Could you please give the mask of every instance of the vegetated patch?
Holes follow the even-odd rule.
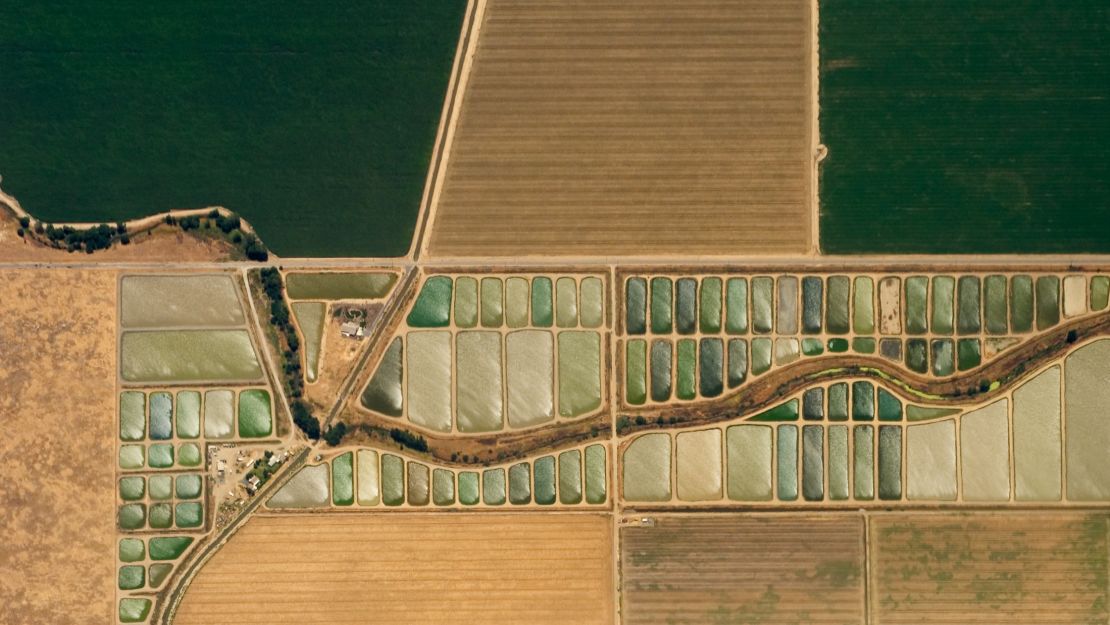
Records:
[[[1039,513],[985,513],[916,515],[900,514],[871,516],[869,559],[872,588],[869,605],[875,622],[885,624],[951,623],[952,614],[960,614],[963,622],[1015,623],[1104,622],[1107,618],[1107,539],[1108,515],[1079,512]]]
[[[621,527],[622,615],[625,625],[684,623],[854,623],[863,622],[863,526],[861,517],[845,515],[826,516],[714,514],[683,517],[654,516],[652,525]]]
[[[334,5],[300,1],[282,6],[228,5],[210,1],[173,6],[164,4],[84,5],[65,8],[14,6],[4,21],[20,25],[0,36],[0,60],[14,88],[0,104],[0,117],[8,121],[0,154],[4,188],[34,214],[48,221],[113,222],[173,209],[223,205],[241,213],[276,252],[286,256],[397,256],[408,251],[466,4],[463,0],[400,2],[370,2]]]
[[[804,253],[810,247],[811,91],[809,80],[810,2],[759,0],[723,3],[699,0],[683,3],[635,3],[525,2],[493,0],[486,3],[431,230],[428,253],[441,256],[641,255],[645,254]]]
[[[290,311],[285,299],[284,287],[280,271],[274,266],[251,272],[250,277],[253,289],[259,289],[269,312],[268,338],[278,350],[281,361],[281,380],[290,403],[293,423],[313,440],[318,439],[321,433],[319,420],[314,416],[308,403],[303,399],[304,389],[304,378],[302,365],[298,353],[300,349],[300,341],[290,317]]]
[[[210,623],[214,612],[230,622],[251,621],[269,606],[281,605],[281,609],[266,616],[271,622],[292,623],[380,622],[424,624],[479,622],[490,625],[513,623],[598,625],[612,623],[614,602],[611,521],[607,515],[567,514],[526,515],[414,514],[255,516],[220,549],[198,573],[186,591],[174,622],[179,624]],[[228,584],[237,584],[262,562],[283,562],[267,573],[269,584],[259,584],[251,593],[227,593]],[[321,596],[332,597],[326,601],[309,600]]]
[[[820,175],[821,247],[824,253],[1066,253],[1110,251],[1110,240],[1090,224],[1104,223],[1110,176],[1104,161],[1105,146],[1110,138],[1110,102],[1104,97],[1110,87],[1110,67],[1099,61],[1110,54],[1110,11],[1103,2],[1091,1],[1010,4],[958,3],[890,3],[879,0],[833,0],[820,4],[820,124],[822,141],[829,148]]]

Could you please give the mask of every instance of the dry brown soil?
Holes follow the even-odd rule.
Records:
[[[579,1],[489,0],[484,12],[447,159],[441,194],[432,209],[428,255],[446,257],[464,256],[797,254],[809,251],[811,242],[810,183],[812,169],[810,55],[810,0],[709,0]]]
[[[209,625],[215,622],[250,624],[347,625],[374,623],[493,625],[512,623],[588,625],[613,622],[611,522],[608,514],[518,514],[385,513],[351,515],[259,515],[249,521],[198,573],[185,595],[174,622],[178,625]]]
[[[4,429],[0,442],[0,527],[0,623],[7,625],[50,623],[59,625],[115,622],[115,489],[114,485],[116,349],[116,273],[96,270],[12,270],[0,272],[0,422]]]

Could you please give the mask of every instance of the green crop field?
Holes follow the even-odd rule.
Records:
[[[464,0],[375,1],[322,3],[292,0],[277,3],[200,1],[168,4],[116,0],[105,3],[6,3],[0,50],[5,85],[0,104],[0,169],[4,189],[35,215],[50,221],[116,221],[170,209],[224,205],[248,219],[275,253],[285,256],[397,256],[408,251],[466,4]]]
[[[990,2],[938,1],[827,0],[820,5],[820,137],[829,150],[821,172],[821,246],[824,253],[1051,253],[1110,252],[1110,241],[1098,227],[1110,218],[1110,171],[1103,157],[1110,135],[1110,36],[1110,5],[1095,0]]]

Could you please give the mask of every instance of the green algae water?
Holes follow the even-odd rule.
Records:
[[[831,0],[820,3],[820,136],[829,149],[820,176],[821,246],[824,253],[1069,253],[1110,251],[1110,239],[1091,225],[1105,223],[1110,173],[1103,160],[1110,133],[1109,66],[1101,61],[1110,53],[1110,7],[1100,1],[989,3],[963,2],[890,2],[883,0]]]
[[[202,1],[180,4],[126,1],[49,6],[18,4],[7,7],[0,42],[0,63],[12,88],[0,102],[0,118],[7,121],[0,152],[4,189],[35,215],[50,221],[117,221],[171,209],[223,205],[242,214],[276,253],[283,256],[399,256],[408,252],[467,2],[434,0],[322,3],[294,0],[274,5]]]

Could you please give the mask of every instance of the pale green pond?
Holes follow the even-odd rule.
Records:
[[[197,391],[179,391],[176,397],[176,418],[177,434],[179,438],[196,438],[200,435],[201,409],[201,394]]]
[[[739,334],[746,333],[749,327],[748,316],[748,287],[746,278],[730,278],[726,284],[726,316],[725,329],[728,334]]]
[[[455,280],[453,313],[455,324],[461,328],[472,328],[476,326],[478,321],[478,283],[476,279],[469,277],[461,277]]]
[[[193,443],[186,443],[179,446],[178,451],[178,456],[177,461],[180,466],[189,467],[193,467],[200,466],[202,458],[199,446]]]
[[[118,571],[118,588],[122,590],[133,590],[142,588],[145,584],[145,569],[143,566],[131,565],[120,567]]]
[[[185,475],[180,475],[175,478],[174,487],[175,496],[179,499],[195,499],[200,496],[203,488],[203,479],[200,475],[194,474],[189,474]]]
[[[121,562],[135,562],[142,561],[145,557],[145,545],[141,539],[129,538],[124,538],[119,541],[118,546],[118,557]]]
[[[563,277],[556,280],[556,325],[561,328],[571,328],[577,326],[578,322],[577,284],[574,278]]]
[[[157,475],[149,477],[149,492],[151,500],[167,500],[171,498],[173,494],[173,477],[168,475]]]
[[[188,331],[167,331],[125,332],[122,338],[121,372],[124,380],[130,382],[181,382],[258,380],[263,374],[249,336],[245,330],[204,330]]]
[[[137,623],[144,622],[147,618],[151,608],[151,601],[148,599],[125,598],[120,599],[118,613],[120,622],[125,623]]]
[[[381,461],[381,478],[382,500],[387,506],[400,506],[404,501],[404,475],[405,463],[403,459],[393,454],[383,454]]]
[[[502,281],[498,278],[487,277],[481,280],[481,326],[489,328],[501,327],[504,318]]]
[[[433,474],[432,499],[435,505],[442,506],[450,505],[455,503],[455,480],[453,472],[445,469],[434,469]]]
[[[932,332],[939,334],[949,334],[953,333],[955,280],[950,276],[937,276],[932,279],[932,304],[931,327]]]
[[[268,391],[261,389],[252,389],[239,392],[238,421],[238,432],[240,437],[247,438],[256,438],[268,436],[272,431],[272,418],[271,399]]]
[[[755,333],[770,333],[773,329],[773,296],[774,280],[769,277],[753,277],[751,281],[752,304],[752,328]]]
[[[699,313],[699,329],[704,334],[714,334],[721,332],[722,304],[722,292],[723,284],[721,278],[709,277],[702,280],[700,286]]]
[[[768,426],[744,424],[730,427],[726,429],[728,492],[729,499],[740,501],[766,501],[772,499],[772,429]]]
[[[579,504],[582,499],[582,487],[581,454],[577,449],[560,453],[558,457],[558,487],[560,504]]]
[[[784,501],[792,501],[798,498],[798,428],[794,425],[781,425],[776,428],[776,452],[777,498]]]
[[[601,404],[601,343],[599,333],[591,331],[565,331],[559,333],[558,339],[559,381],[559,415],[566,417],[576,417],[598,409]]]
[[[509,333],[505,340],[507,376],[507,417],[509,426],[515,428],[529,427],[549,421],[554,418],[554,347],[551,332],[542,330],[524,330]]]
[[[380,500],[378,454],[375,450],[358,450],[357,455],[357,473],[358,501],[359,505],[377,505]]]
[[[354,456],[352,451],[339,455],[331,461],[332,495],[332,504],[339,506],[347,506],[353,504],[354,500]]]
[[[906,331],[910,334],[926,334],[928,327],[927,319],[928,303],[928,289],[929,281],[927,277],[921,276],[915,276],[905,279],[906,319]]]
[[[144,393],[135,391],[125,391],[120,394],[120,439],[126,441],[140,441],[145,438],[146,426],[146,398]]]
[[[874,332],[875,328],[874,301],[874,289],[873,280],[866,276],[855,277],[853,289],[853,329],[856,334],[870,334]]]
[[[671,499],[671,437],[663,432],[643,435],[633,440],[624,452],[622,459],[622,486],[624,498],[630,501],[661,502]]]
[[[879,498],[885,500],[897,500],[902,498],[902,426],[890,426],[884,425],[879,427],[878,453],[879,493]]]
[[[118,489],[120,498],[125,501],[135,501],[143,499],[145,492],[145,480],[141,477],[124,477],[119,480]]]
[[[501,335],[497,332],[477,331],[467,331],[456,334],[456,407],[457,427],[460,432],[489,432],[501,429],[503,424]]]
[[[361,272],[353,273],[327,272],[307,273],[293,272],[286,275],[286,290],[289,298],[295,300],[301,299],[308,300],[314,299],[325,300],[356,300],[379,299],[386,296],[396,282],[397,276],[393,274]]]
[[[556,464],[554,456],[547,456],[537,459],[534,463],[534,485],[535,499],[538,504],[547,505],[553,504],[556,500]]]
[[[1010,481],[1008,400],[1004,398],[979,409],[964,414],[960,419],[960,440],[962,496],[965,501],[1007,501],[1010,496]]]
[[[502,468],[483,470],[482,477],[482,501],[487,505],[503,505],[506,500],[506,483],[505,472]]]
[[[407,396],[409,404],[408,417],[415,424],[437,431],[451,431],[451,393],[452,340],[450,332],[432,331],[428,332],[410,332],[407,336],[406,378],[408,389]]]
[[[580,321],[582,326],[586,328],[597,328],[603,325],[604,321],[604,292],[602,280],[595,277],[583,278],[580,284],[581,295],[580,310]]]
[[[457,477],[458,481],[458,498],[460,503],[464,505],[475,505],[479,502],[480,498],[479,476],[477,472],[469,471],[459,472]]]
[[[518,505],[527,504],[531,502],[532,498],[531,487],[531,468],[529,464],[525,462],[511,466],[509,470],[509,500],[511,504]]]
[[[150,529],[163,529],[170,528],[173,523],[173,507],[168,503],[160,503],[151,505],[149,512],[149,517],[148,521]]]
[[[676,436],[676,455],[677,493],[679,499],[691,502],[716,500],[721,498],[723,481],[722,472],[721,430],[715,429],[696,432],[683,432]]]
[[[521,328],[527,326],[529,310],[528,304],[529,294],[529,284],[526,279],[518,277],[512,277],[505,280],[505,321],[509,328]]]
[[[268,508],[310,508],[327,506],[329,501],[329,466],[325,463],[319,465],[303,467],[266,502]]]
[[[219,439],[230,438],[233,430],[234,413],[234,393],[229,390],[213,390],[205,392],[204,401],[204,431],[207,438]]]
[[[798,330],[798,279],[793,276],[784,276],[777,279],[776,333],[782,334],[795,334]]]
[[[204,521],[203,506],[197,502],[176,503],[174,512],[176,520],[176,524],[178,528],[197,528],[202,526]]]
[[[849,457],[848,426],[834,425],[828,428],[828,445],[829,449],[828,483],[829,498],[837,501],[849,499]]]
[[[673,302],[673,284],[669,278],[657,277],[651,280],[650,326],[653,334],[669,334],[673,328],[672,316]]]
[[[221,327],[243,325],[245,321],[240,302],[230,275],[195,275],[191,276],[127,276],[122,279],[120,324],[124,328],[132,329],[149,328],[164,328],[184,326]]]
[[[808,501],[821,501],[824,497],[824,428],[819,425],[807,425],[802,427],[802,494],[804,499]]]
[[[319,361],[326,314],[326,305],[321,302],[294,302],[291,306],[295,318],[303,336],[305,360],[305,375],[308,382],[315,382],[318,375]]]
[[[827,294],[826,317],[825,323],[827,330],[830,334],[847,334],[849,330],[849,318],[851,282],[849,276],[830,276],[827,280]]]
[[[853,426],[853,483],[854,499],[869,500],[874,498],[874,433],[873,426],[867,425]]]
[[[427,466],[419,463],[411,462],[407,462],[407,479],[406,488],[408,504],[415,506],[423,506],[429,504],[430,490],[430,472]]]
[[[585,449],[585,482],[586,502],[593,504],[605,503],[607,495],[606,448],[601,445],[591,445]]]
[[[638,405],[645,403],[647,395],[646,364],[646,341],[638,338],[625,342],[626,364],[626,379],[625,388],[626,400],[629,404]]]
[[[390,344],[371,379],[361,395],[361,402],[364,407],[392,417],[401,417],[403,410],[403,343],[401,337],[396,337]]]
[[[119,447],[118,458],[118,463],[120,468],[125,469],[133,469],[142,468],[145,463],[145,448],[141,445],[123,445]]]
[[[174,462],[174,448],[172,444],[155,444],[148,447],[147,452],[147,461],[150,468],[169,468],[173,466]]]

